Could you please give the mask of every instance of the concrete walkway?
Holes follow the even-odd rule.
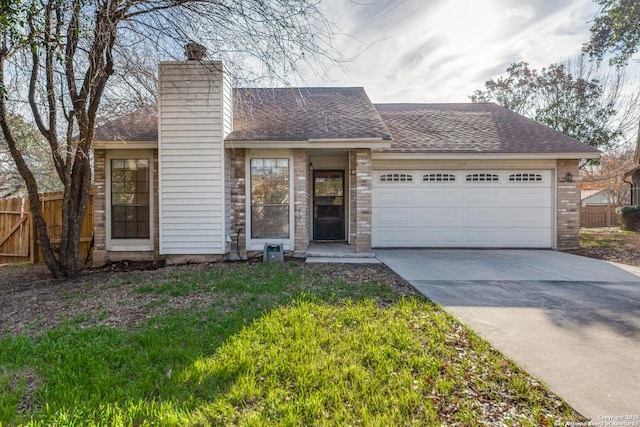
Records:
[[[486,339],[496,348],[528,372],[539,379],[585,417],[597,422],[600,416],[625,415],[640,415],[640,269],[549,250],[375,250],[378,258],[433,301],[437,302]]]

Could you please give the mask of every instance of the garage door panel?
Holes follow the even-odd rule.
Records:
[[[504,202],[508,206],[533,207],[551,207],[551,192],[549,189],[533,188],[519,188],[516,190],[507,188],[504,192],[505,197]]]
[[[372,214],[373,219],[372,242],[374,247],[523,247],[548,248],[552,247],[553,211],[552,170],[525,171],[483,170],[467,171],[412,171],[413,176],[419,178],[411,182],[379,182],[378,178],[373,181]],[[456,176],[456,181],[447,182],[422,180],[422,176],[430,176],[436,173]],[[464,177],[469,174],[476,174],[480,177],[477,181],[466,182]],[[500,181],[482,181],[482,177],[497,175]]]
[[[405,225],[410,226],[414,226],[419,215],[415,210],[405,209],[386,209],[382,208],[377,210],[373,214],[373,222],[383,227],[396,226],[401,226]]]
[[[501,217],[502,213],[499,208],[465,208],[462,212],[462,217],[463,223],[459,225],[462,228],[466,228],[488,226],[499,226],[502,222]]]
[[[402,188],[385,187],[373,193],[372,204],[379,206],[411,206],[418,194],[418,190]]]
[[[541,212],[541,210],[521,209],[515,209],[513,208],[506,211],[506,224],[510,227],[526,227],[549,228],[551,225],[551,212]]]
[[[496,206],[500,204],[501,198],[501,188],[482,188],[478,187],[474,188],[469,188],[473,186],[468,186],[462,190],[462,201],[465,207],[482,206]]]
[[[536,229],[528,229],[510,230],[506,232],[508,241],[515,242],[521,246],[513,246],[518,247],[526,248],[530,247],[543,248],[548,248],[551,244],[547,229],[543,228],[538,228]]]
[[[417,191],[416,198],[413,202],[423,206],[432,206],[434,200],[438,200],[439,204],[446,206],[458,206],[460,195],[453,189],[440,187],[442,188],[423,188],[422,191]]]
[[[463,233],[463,242],[464,246],[480,247],[491,246],[495,246],[501,243],[502,230],[499,228],[479,229],[472,228],[468,229],[465,229]]]
[[[429,231],[425,237],[422,241],[427,241],[431,243],[434,247],[454,247],[459,246],[460,242],[460,233],[454,232],[448,232],[440,228],[434,228],[429,230]],[[419,247],[416,243],[415,247]]]
[[[460,240],[457,233],[449,233],[439,228],[425,228],[418,230],[412,228],[402,229],[396,228],[392,229],[384,228],[377,231],[378,246],[389,247],[424,247],[423,242],[429,241],[432,247],[456,247],[460,246]]]
[[[453,226],[459,223],[459,218],[460,214],[458,210],[454,208],[424,208],[420,209],[418,218],[417,220],[418,226],[434,227]]]

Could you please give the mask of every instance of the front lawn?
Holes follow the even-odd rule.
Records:
[[[3,313],[0,320],[0,425],[178,425],[376,425],[563,425],[570,420],[583,420],[559,399],[434,304],[418,295],[384,266],[312,265],[291,261],[283,265],[239,263],[173,267],[151,271],[92,272],[73,282],[42,281],[37,287],[17,279],[15,270],[0,266],[0,294]]]

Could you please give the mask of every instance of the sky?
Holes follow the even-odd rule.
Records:
[[[337,26],[335,45],[344,57],[349,59],[341,68],[333,67],[325,78],[305,77],[305,84],[323,86],[363,86],[373,102],[470,102],[468,97],[476,89],[484,89],[484,82],[503,74],[511,63],[523,61],[538,69],[576,57],[589,37],[590,22],[598,12],[598,5],[591,0],[328,0],[326,14]],[[631,67],[633,74],[640,66],[634,63]]]

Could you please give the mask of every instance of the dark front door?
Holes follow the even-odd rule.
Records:
[[[313,230],[314,240],[345,240],[345,219],[344,181],[344,171],[313,171],[313,195],[314,217]]]

